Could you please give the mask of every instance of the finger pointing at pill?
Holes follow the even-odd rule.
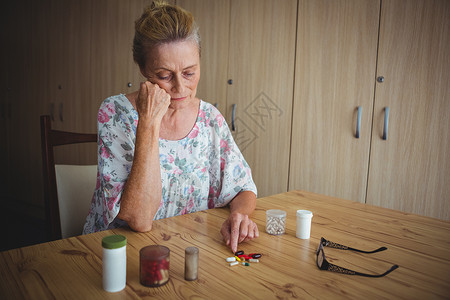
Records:
[[[257,226],[249,217],[253,212],[256,206],[256,194],[250,191],[240,191],[230,203],[230,214],[221,227],[221,232],[223,239],[227,246],[229,246],[233,252],[236,252],[238,244],[259,237],[259,232]]]
[[[259,237],[259,232],[257,227],[255,223],[249,219],[247,215],[242,214],[238,213],[231,213],[229,217],[223,224],[221,229],[221,233],[226,244],[226,245],[230,247],[232,252],[236,252],[238,244],[255,238]]]

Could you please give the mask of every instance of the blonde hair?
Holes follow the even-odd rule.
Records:
[[[200,56],[200,38],[197,26],[191,13],[178,6],[168,4],[162,1],[154,1],[149,7],[145,8],[143,13],[140,18],[135,21],[135,34],[133,42],[133,55],[134,61],[138,64],[140,68],[145,68],[146,55],[151,48],[163,44],[178,41],[183,41],[192,40],[198,47]]]

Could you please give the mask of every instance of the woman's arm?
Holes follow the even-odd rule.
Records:
[[[122,195],[119,213],[117,217],[127,222],[131,229],[136,231],[143,232],[151,230],[153,219],[159,207],[161,199],[161,179],[159,155],[159,132],[162,118],[166,112],[170,102],[170,97],[164,90],[149,82],[146,82],[141,84],[136,106],[139,117],[136,133],[136,138],[133,164]]]
[[[253,212],[256,206],[256,195],[250,191],[242,191],[230,202],[230,214],[227,220],[222,224],[221,233],[227,246],[230,246],[233,253],[237,251],[237,247],[238,243],[259,237],[259,233],[257,225],[253,221],[249,219],[249,215]]]

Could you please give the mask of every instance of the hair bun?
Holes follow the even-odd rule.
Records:
[[[148,52],[152,47],[163,44],[178,41],[185,41],[189,40],[196,43],[200,52],[200,38],[197,26],[191,13],[178,6],[169,4],[164,1],[156,0],[149,6],[145,8],[143,13],[140,18],[135,21],[135,35],[133,43],[133,57],[135,61],[141,68],[145,68],[145,62]]]

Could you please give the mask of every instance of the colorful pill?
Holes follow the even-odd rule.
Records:
[[[239,262],[243,261],[237,256],[235,256],[236,260]]]
[[[241,264],[245,266],[249,266],[250,264],[247,262],[242,262]]]
[[[249,259],[248,261],[250,262],[257,263],[259,262],[259,259]]]
[[[244,253],[244,251],[240,250],[241,251],[237,251],[235,254],[235,256],[243,255]]]
[[[247,260],[251,258],[252,257],[242,254],[244,255],[239,255],[238,257],[242,260]]]
[[[250,256],[255,259],[257,259],[261,257],[262,255],[258,253],[253,253],[248,256]]]
[[[232,262],[228,265],[230,266],[234,266],[240,263],[236,261],[234,262]]]
[[[236,261],[236,257],[229,257],[225,259],[227,260],[225,261],[230,262],[235,262]]]

